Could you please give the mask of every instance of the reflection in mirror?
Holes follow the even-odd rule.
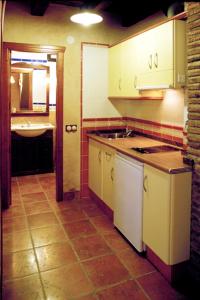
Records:
[[[21,62],[22,63],[15,63],[11,65],[11,75],[10,79],[11,85],[11,113],[16,115],[16,114],[39,113],[49,113],[49,67],[44,65],[37,65],[25,63]]]

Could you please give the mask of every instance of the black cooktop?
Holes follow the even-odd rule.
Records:
[[[177,148],[172,146],[166,145],[161,145],[159,146],[143,147],[135,147],[131,148],[131,149],[143,154],[148,154],[155,153],[166,152],[175,151],[179,151],[181,150]]]

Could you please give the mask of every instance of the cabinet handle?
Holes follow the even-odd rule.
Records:
[[[105,152],[106,156],[106,160],[109,161],[111,160],[112,154],[107,152]]]
[[[147,179],[147,175],[146,174],[143,180],[143,188],[146,193],[147,191],[147,187],[146,189],[145,183]]]
[[[137,84],[137,76],[135,76],[134,79],[134,88],[136,88]]]
[[[101,150],[99,150],[98,157],[99,162],[101,163]]]
[[[152,69],[152,53],[149,57],[149,61],[148,64],[150,69]]]
[[[155,53],[154,58],[154,65],[157,69],[158,67],[158,53]]]
[[[111,171],[111,180],[114,181],[114,168],[112,168]]]
[[[121,89],[121,79],[119,79],[118,87],[120,91]]]

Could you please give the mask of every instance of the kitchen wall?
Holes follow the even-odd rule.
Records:
[[[156,14],[153,18],[149,18],[144,22],[140,22],[135,26],[128,28],[123,28],[117,25],[115,21],[110,19],[107,13],[104,17],[104,22],[87,28],[70,22],[69,17],[77,9],[69,9],[68,7],[54,4],[51,3],[43,17],[31,16],[25,4],[8,1],[6,8],[4,36],[4,41],[23,43],[32,43],[65,46],[66,50],[64,60],[64,105],[63,109],[64,119],[64,124],[77,124],[80,129],[80,114],[81,82],[81,43],[85,42],[107,44],[111,44],[120,40],[136,32],[156,23],[158,21],[165,18],[162,14]],[[80,130],[76,133],[67,133],[63,130],[64,144],[64,192],[73,189],[80,190]]]

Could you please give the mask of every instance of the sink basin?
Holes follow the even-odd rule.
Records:
[[[51,129],[53,129],[55,126],[49,123],[32,123],[26,124],[27,123],[23,124],[12,124],[11,127],[11,131],[15,131],[18,135],[25,137],[35,137],[43,134],[46,130]]]
[[[114,139],[121,138],[132,137],[136,135],[132,132],[134,131],[128,131],[125,129],[114,129],[112,130],[104,130],[96,131],[95,134],[101,137],[103,137],[109,139]]]

